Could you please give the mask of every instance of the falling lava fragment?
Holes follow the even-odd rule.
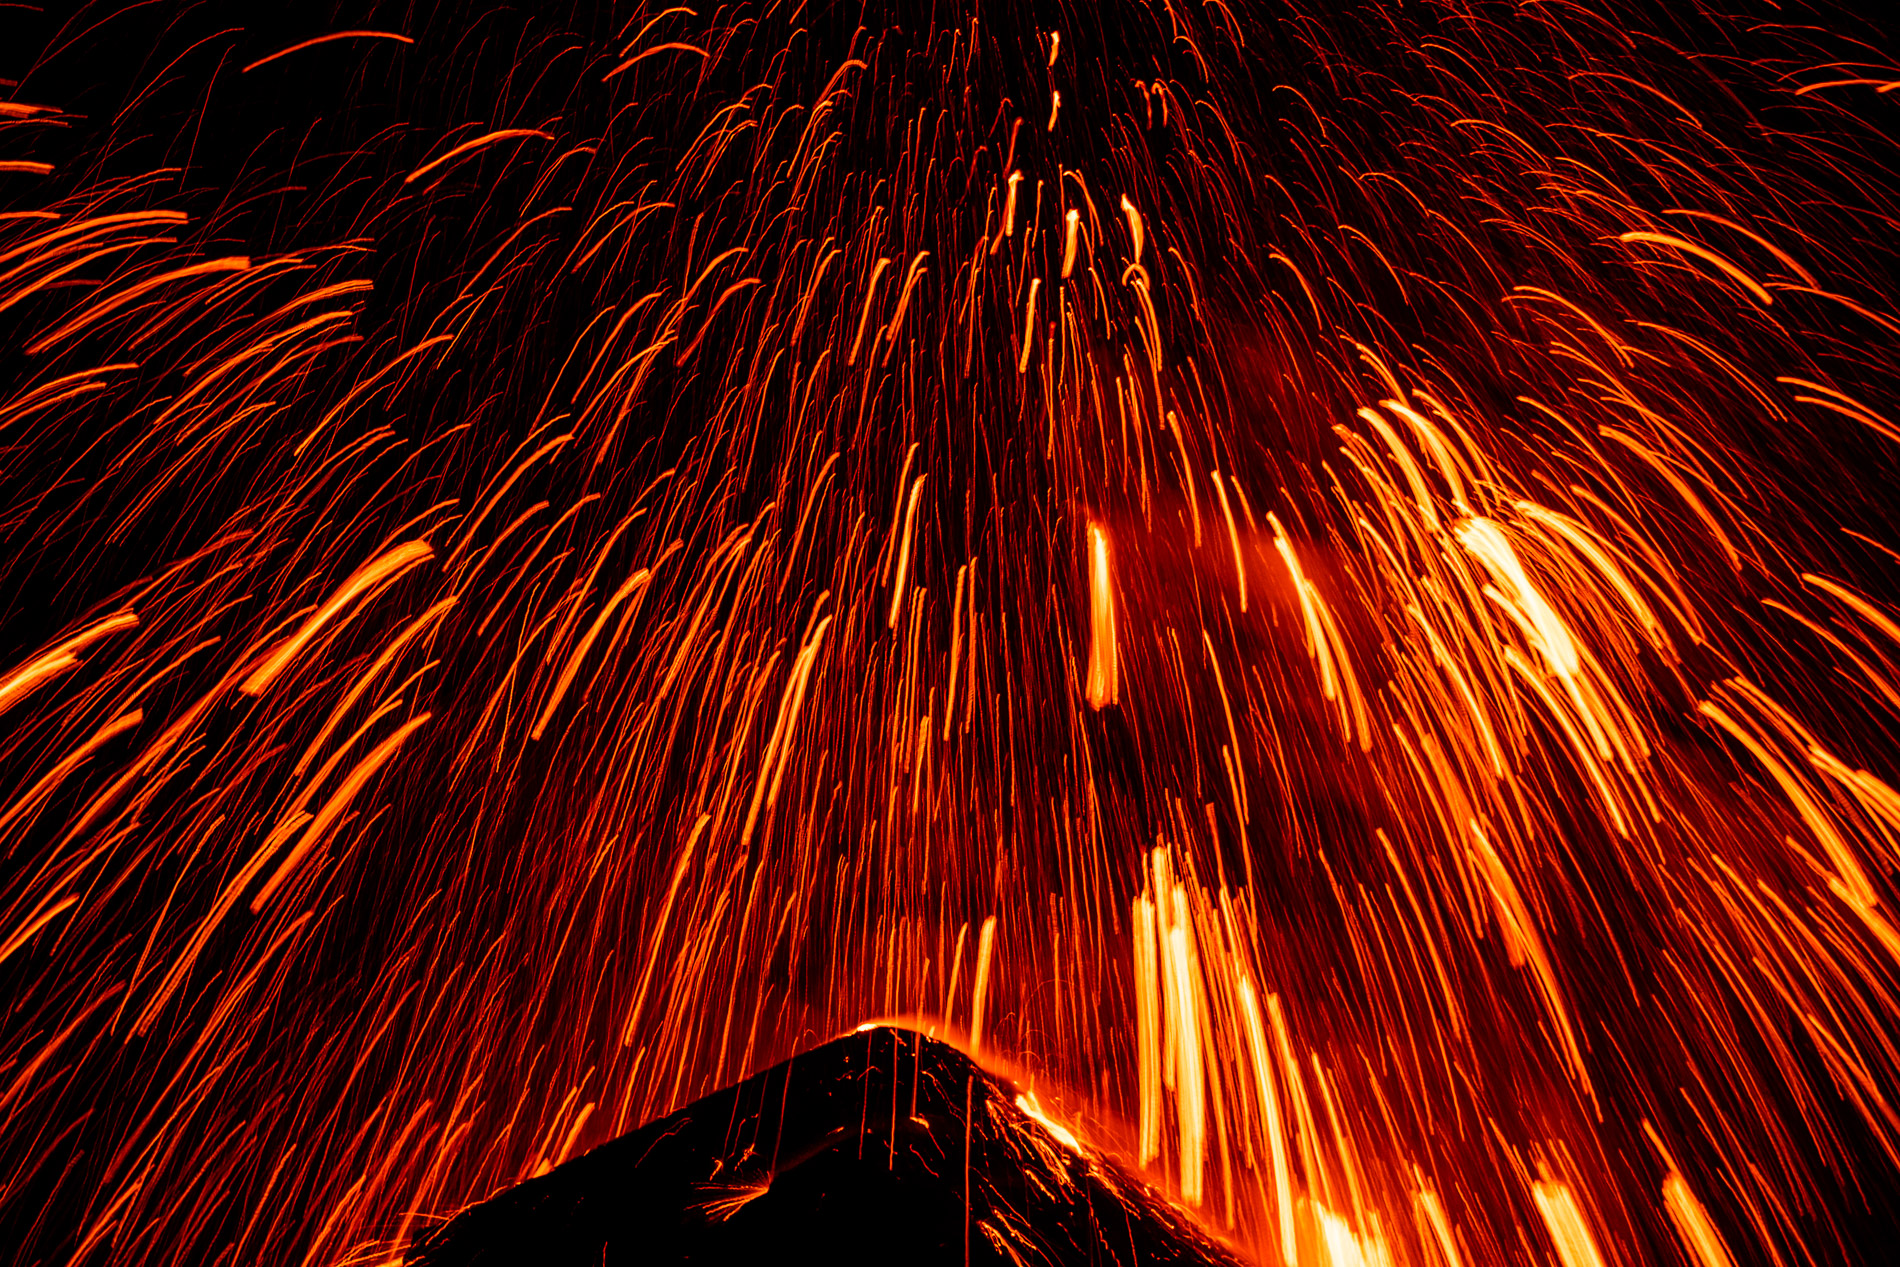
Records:
[[[537,1267],[585,1267],[638,1261],[753,1262],[806,1258],[834,1262],[1100,1264],[1204,1264],[1237,1267],[1240,1260],[1197,1228],[1171,1203],[1111,1160],[1068,1139],[1026,1108],[1017,1088],[977,1065],[952,1046],[911,1031],[878,1026],[840,1038],[767,1070],[472,1207],[419,1240],[408,1258],[413,1267],[487,1267],[532,1262]]]

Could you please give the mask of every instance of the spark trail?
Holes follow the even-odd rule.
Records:
[[[1045,1120],[1141,1165],[1215,1232],[1265,1264],[1849,1264],[1890,1243],[1900,1168],[1900,615],[1894,61],[1885,37],[1838,11],[1453,2],[1319,7],[1216,1],[1088,6],[570,5],[524,11],[343,5],[280,31],[214,5],[90,9],[13,56],[0,113],[0,587],[7,607],[0,681],[0,1241],[36,1263],[383,1263],[455,1210],[870,1018],[909,1015],[1021,1071]]]

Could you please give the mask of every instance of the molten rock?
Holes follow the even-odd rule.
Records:
[[[1017,1088],[981,1069],[954,1047],[909,1031],[878,1027],[824,1044],[472,1207],[418,1242],[408,1259],[412,1267],[596,1267],[620,1263],[808,1261],[973,1264],[1203,1264],[1238,1267],[1239,1261],[1148,1185],[1021,1107]]]

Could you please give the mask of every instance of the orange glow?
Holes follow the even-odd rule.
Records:
[[[1772,22],[1707,5],[1124,3],[1060,32],[1028,10],[918,23],[904,6],[432,6],[413,29],[260,34],[157,0],[19,27],[0,209],[0,658],[0,1217],[23,1260],[89,1267],[393,1263],[442,1218],[875,1018],[902,1017],[1028,1086],[1014,1145],[1131,1166],[1197,1223],[1265,1267],[1825,1267],[1878,1257],[1900,1170],[1900,244],[1896,41],[1830,0]],[[743,1224],[776,1203],[724,1173],[701,1212]]]
[[[1119,702],[1119,678],[1114,580],[1106,535],[1099,526],[1091,525],[1089,531],[1089,576],[1090,638],[1086,684],[1087,701],[1096,711]]]

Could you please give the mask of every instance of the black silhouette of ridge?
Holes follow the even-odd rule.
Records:
[[[610,1267],[614,1264],[795,1262],[1133,1267],[1168,1263],[1237,1267],[1241,1260],[1194,1225],[1179,1209],[1111,1159],[1072,1143],[1018,1105],[1018,1089],[949,1045],[909,1030],[879,1026],[826,1043],[475,1205],[416,1241],[407,1260],[414,1267]]]

